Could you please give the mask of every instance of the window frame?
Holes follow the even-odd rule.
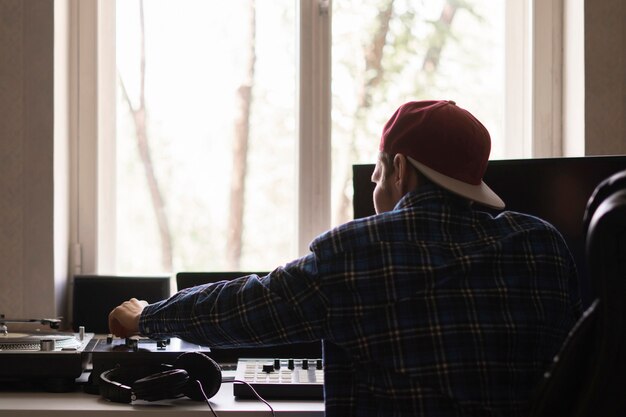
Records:
[[[115,84],[115,0],[70,0],[70,56],[69,75],[70,127],[70,271],[74,273],[115,273],[115,173],[110,173],[115,166],[115,88],[109,87]],[[521,14],[524,18],[514,24],[507,24],[506,49],[516,53],[507,55],[506,104],[505,135],[508,149],[525,157],[562,156],[562,88],[563,0],[511,0],[507,3],[507,19]],[[297,102],[299,106],[297,123],[298,129],[297,163],[298,167],[297,248],[297,255],[305,255],[311,239],[331,226],[331,20],[332,0],[298,0],[296,9],[299,30],[298,49],[299,62]],[[523,48],[511,47],[521,42]]]

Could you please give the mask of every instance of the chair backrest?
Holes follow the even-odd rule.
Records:
[[[595,300],[574,328],[565,342],[551,369],[547,372],[532,404],[531,417],[564,416],[588,417],[595,416],[626,416],[626,396],[624,391],[626,372],[626,170],[608,178],[598,186],[589,201],[584,221],[587,228],[586,253]]]

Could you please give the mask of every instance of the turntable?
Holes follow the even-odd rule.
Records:
[[[82,331],[78,334],[55,331],[61,322],[57,319],[5,319],[4,315],[0,315],[0,382],[35,382],[43,384],[46,390],[54,392],[68,391],[72,389],[75,379],[81,375],[87,364],[88,358],[83,355],[94,334],[87,334]],[[37,322],[50,326],[50,331],[18,332],[9,332],[7,323],[30,323]]]

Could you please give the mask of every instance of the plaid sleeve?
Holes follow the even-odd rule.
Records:
[[[326,300],[319,290],[313,257],[309,256],[298,260],[263,277],[255,275],[246,276],[230,281],[223,281],[182,290],[168,299],[147,306],[141,315],[140,330],[142,334],[154,337],[179,337],[190,342],[217,347],[248,347],[319,340],[321,329],[325,320]]]

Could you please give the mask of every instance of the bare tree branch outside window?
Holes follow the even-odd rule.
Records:
[[[227,268],[238,271],[240,263],[242,250],[243,222],[245,201],[245,186],[247,170],[247,160],[250,129],[250,117],[252,102],[252,90],[254,82],[256,55],[256,33],[255,0],[249,0],[248,8],[249,29],[247,43],[247,65],[243,80],[237,90],[237,102],[239,107],[234,125],[234,132],[232,157],[233,165],[230,193],[230,206],[227,241]]]
[[[134,107],[121,75],[119,78],[124,98],[128,105],[134,123],[138,150],[145,175],[161,241],[161,266],[165,272],[173,271],[172,248],[172,238],[162,193],[160,189],[151,155],[148,131],[148,121],[145,97],[145,85],[146,67],[145,42],[144,1],[140,0],[139,4],[140,28],[140,82],[138,104]]]
[[[349,148],[346,154],[352,160],[358,160],[358,137],[368,130],[365,126],[373,104],[375,93],[385,88],[384,82],[388,71],[384,64],[385,60],[385,46],[399,46],[390,44],[389,34],[391,21],[398,16],[394,16],[394,0],[387,0],[380,5],[374,30],[368,43],[364,47],[364,57],[365,61],[363,73],[357,75],[361,82],[357,89],[357,103],[354,115],[354,127],[352,131],[352,139],[349,144]],[[440,58],[447,41],[452,35],[451,26],[456,13],[461,8],[469,8],[463,0],[447,0],[443,5],[438,21],[432,22],[433,30],[431,36],[424,41],[427,46],[427,51],[423,59],[422,70],[425,76],[431,75],[437,72]],[[350,205],[351,201],[347,193],[341,193],[337,207],[336,218],[347,220],[353,217]],[[347,189],[351,182],[351,163],[342,164],[344,168],[342,189]],[[414,88],[417,92],[425,87],[418,82]],[[410,38],[407,34],[399,37],[403,40]],[[416,80],[428,78],[416,76]],[[409,30],[410,25],[405,25],[405,30]],[[401,65],[395,60],[395,65]],[[406,44],[401,46],[406,48]],[[381,96],[385,96],[383,91]]]

